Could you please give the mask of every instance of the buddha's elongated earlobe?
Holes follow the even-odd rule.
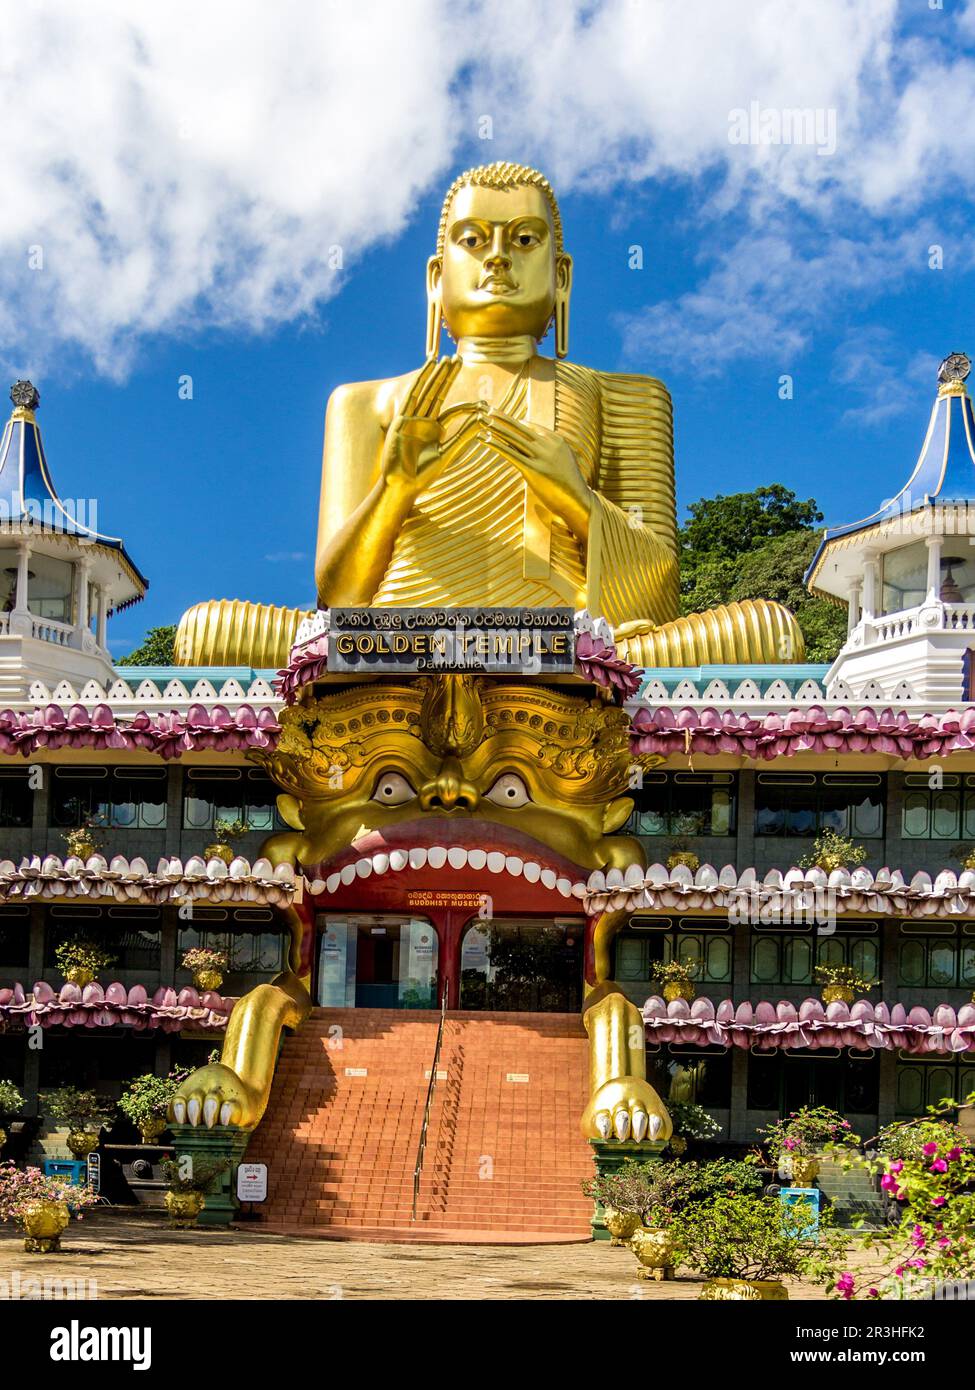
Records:
[[[567,357],[569,341],[569,312],[572,281],[572,258],[566,254],[558,258],[556,269],[556,289],[554,315],[555,327],[555,356],[560,359]]]
[[[437,357],[439,350],[440,336],[442,321],[442,301],[441,288],[442,266],[439,257],[431,257],[427,265],[427,311],[426,334],[426,358]]]

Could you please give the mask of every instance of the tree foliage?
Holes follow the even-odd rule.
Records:
[[[115,666],[167,666],[173,664],[175,639],[177,630],[177,625],[168,625],[148,629],[141,645],[131,652],[115,661]]]
[[[794,492],[779,483],[750,492],[717,496],[690,504],[688,520],[679,533],[682,613],[700,612],[728,602],[762,598],[780,602],[794,612],[806,640],[806,660],[816,662],[832,662],[846,636],[846,609],[810,595],[804,585],[804,575],[818,544],[816,526],[823,518],[814,499],[799,500]]]

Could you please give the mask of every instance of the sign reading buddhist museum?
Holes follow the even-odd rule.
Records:
[[[574,637],[573,614],[570,608],[483,608],[331,608],[327,668],[333,672],[397,673],[435,671],[505,672],[547,674],[571,673],[574,665]]]

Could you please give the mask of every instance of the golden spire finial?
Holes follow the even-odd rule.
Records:
[[[964,383],[971,370],[971,361],[965,353],[950,353],[941,363],[938,369],[939,395],[963,395],[967,394]]]

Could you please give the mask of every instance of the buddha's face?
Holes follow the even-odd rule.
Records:
[[[449,211],[442,262],[435,257],[428,268],[432,283],[440,288],[444,315],[452,337],[529,335],[537,341],[545,335],[553,313],[557,284],[568,278],[570,259],[556,254],[551,213],[544,193],[531,185],[502,190],[467,184],[456,192]]]

